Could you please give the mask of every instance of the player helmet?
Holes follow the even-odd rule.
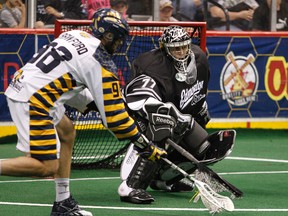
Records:
[[[167,54],[174,59],[174,66],[178,72],[175,76],[176,80],[181,82],[185,81],[186,83],[191,84],[195,82],[197,75],[197,71],[194,53],[192,52],[191,47],[192,42],[191,38],[184,28],[180,26],[173,25],[167,27],[163,32],[159,40],[160,47],[164,47]]]
[[[93,16],[92,23],[91,25],[90,23],[89,29],[94,36],[99,39],[102,39],[107,32],[109,32],[113,34],[112,45],[119,39],[123,41],[128,36],[129,32],[129,26],[127,22],[122,16],[120,13],[112,9],[108,8],[104,8],[97,10]]]

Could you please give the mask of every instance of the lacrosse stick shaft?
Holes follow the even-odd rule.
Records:
[[[188,179],[193,183],[195,182],[195,179],[191,176],[185,171],[175,164],[166,158],[160,158],[167,163],[171,168],[181,173],[184,177]]]
[[[221,177],[211,169],[204,164],[200,162],[190,153],[170,139],[167,139],[166,143],[173,147],[174,148],[181,154],[189,160],[196,164],[196,165],[200,170],[204,170],[205,172],[210,173],[212,177],[213,177],[221,184],[237,197],[241,197],[243,194],[244,193],[229,182]]]

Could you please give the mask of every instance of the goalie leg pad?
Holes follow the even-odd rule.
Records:
[[[158,168],[158,163],[153,162],[139,156],[132,170],[127,179],[127,185],[132,188],[137,189],[143,189],[145,190],[149,185]]]
[[[200,126],[195,120],[192,128],[186,132],[181,142],[180,143],[181,146],[195,156],[197,159],[202,157],[210,146],[210,142],[207,140],[208,136],[208,135],[207,131]]]
[[[139,157],[138,155],[138,151],[136,149],[135,151],[134,145],[135,144],[131,143],[127,150],[126,154],[123,161],[121,165],[120,174],[121,178],[123,181],[127,180],[127,179]]]
[[[158,165],[156,162],[153,162],[139,156],[138,157],[138,153],[134,148],[134,144],[131,144],[128,149],[124,159],[121,165],[121,168],[120,173],[122,181],[126,181],[127,186],[131,188],[138,189],[146,189],[150,183],[150,182],[152,178],[156,172]]]
[[[149,186],[151,180],[155,173],[157,167],[158,167],[157,163],[149,161],[146,159],[138,156],[138,152],[134,149],[134,145],[131,144],[121,165],[121,176],[122,182],[118,188],[118,192],[121,201],[133,203],[138,204],[148,204],[154,201],[154,198],[148,193],[144,190]]]
[[[223,159],[229,155],[232,151],[234,146],[236,135],[236,131],[234,130],[222,130],[213,133],[209,135],[208,140],[211,144],[204,156],[204,160],[200,161],[202,162],[208,165],[208,164],[212,164],[222,160]]]

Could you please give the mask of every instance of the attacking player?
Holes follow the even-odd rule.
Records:
[[[159,40],[160,48],[142,54],[132,62],[132,68],[133,78],[127,85],[124,91],[124,95],[127,105],[137,122],[142,131],[146,133],[146,136],[168,151],[168,158],[183,168],[189,173],[193,173],[196,168],[192,163],[187,161],[181,154],[165,145],[165,139],[170,138],[190,152],[199,160],[204,160],[208,163],[214,163],[222,159],[231,152],[234,139],[234,134],[229,134],[223,138],[223,132],[215,133],[209,136],[205,129],[206,125],[210,119],[206,102],[207,90],[210,72],[207,58],[205,54],[198,46],[191,44],[191,38],[184,28],[179,26],[169,26],[164,31]],[[142,204],[148,204],[155,200],[145,189],[150,185],[151,189],[170,191],[192,190],[192,186],[187,184],[181,180],[182,176],[170,171],[169,167],[161,163],[154,163],[137,156],[138,154],[132,143],[121,166],[121,174],[122,182],[118,189],[121,201]]]
[[[5,93],[12,118],[16,125],[18,138],[17,149],[24,152],[26,156],[4,160],[0,160],[0,174],[11,176],[37,176],[42,177],[54,175],[56,184],[56,199],[52,209],[51,216],[70,215],[78,215],[91,216],[90,212],[80,209],[77,203],[72,197],[69,190],[70,165],[75,134],[75,130],[72,123],[64,113],[64,108],[63,104],[78,96],[79,92],[83,93],[83,89],[88,88],[101,115],[103,123],[119,140],[130,139],[135,145],[138,151],[143,152],[142,156],[151,160],[157,160],[167,152],[157,147],[138,131],[133,119],[126,112],[121,93],[117,76],[117,69],[111,57],[124,42],[129,32],[128,24],[119,13],[111,9],[101,9],[95,13],[91,29],[91,34],[78,30],[64,32],[56,39],[36,53],[30,61],[14,74],[13,79]]]

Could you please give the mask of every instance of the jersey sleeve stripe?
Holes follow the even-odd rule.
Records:
[[[140,135],[139,131],[138,133],[137,133],[134,135],[128,138],[132,141],[133,143],[133,141],[138,139]],[[123,141],[121,140],[126,140],[127,138],[126,137],[122,137],[120,134],[117,138],[119,139],[117,140]]]
[[[107,75],[105,78],[105,75],[102,79],[103,83],[109,83],[117,81],[117,82],[119,81],[115,78],[117,77],[114,77],[113,73],[110,72],[109,75],[111,74],[112,75],[108,77]],[[105,73],[106,75],[109,73]]]
[[[126,110],[124,109],[119,110],[121,109],[117,110],[109,111],[105,111],[107,112],[105,113],[107,117],[108,117],[121,114],[122,113],[126,112]]]
[[[140,135],[140,134],[137,128],[134,129],[136,130],[131,131],[131,134],[130,132],[128,137],[127,134],[121,134],[116,132],[115,135],[119,140],[123,140],[129,138],[130,140],[134,140],[138,138]]]
[[[61,79],[60,77],[59,80],[64,79],[64,80],[66,83],[69,89],[70,89],[76,86],[77,85],[75,80],[71,73],[66,73],[68,74],[64,74]]]
[[[103,94],[111,94],[112,92],[111,88],[105,89],[104,87],[103,92]]]
[[[115,131],[115,133],[124,135],[127,134],[128,134],[134,131],[135,130],[135,126],[133,125],[132,125],[129,127],[124,129],[120,129],[119,131],[119,127],[117,131]]]
[[[124,119],[113,119],[113,117],[112,117],[108,119],[113,121],[108,122],[107,120],[107,124],[109,128],[109,129],[114,128],[118,127],[116,128],[119,129],[120,125],[122,128],[122,126],[124,127],[126,123],[129,123],[130,119],[131,118],[127,117]],[[126,125],[129,126],[129,124]],[[131,123],[130,124],[131,126]]]
[[[121,114],[110,116],[111,117],[106,116],[106,118],[109,125],[111,122],[116,122],[114,123],[121,121],[129,121],[129,116],[128,118],[127,113],[119,113]]]
[[[104,98],[104,106],[114,105],[119,104],[122,108],[123,106],[123,99],[122,98],[109,100],[105,100],[105,95]]]

